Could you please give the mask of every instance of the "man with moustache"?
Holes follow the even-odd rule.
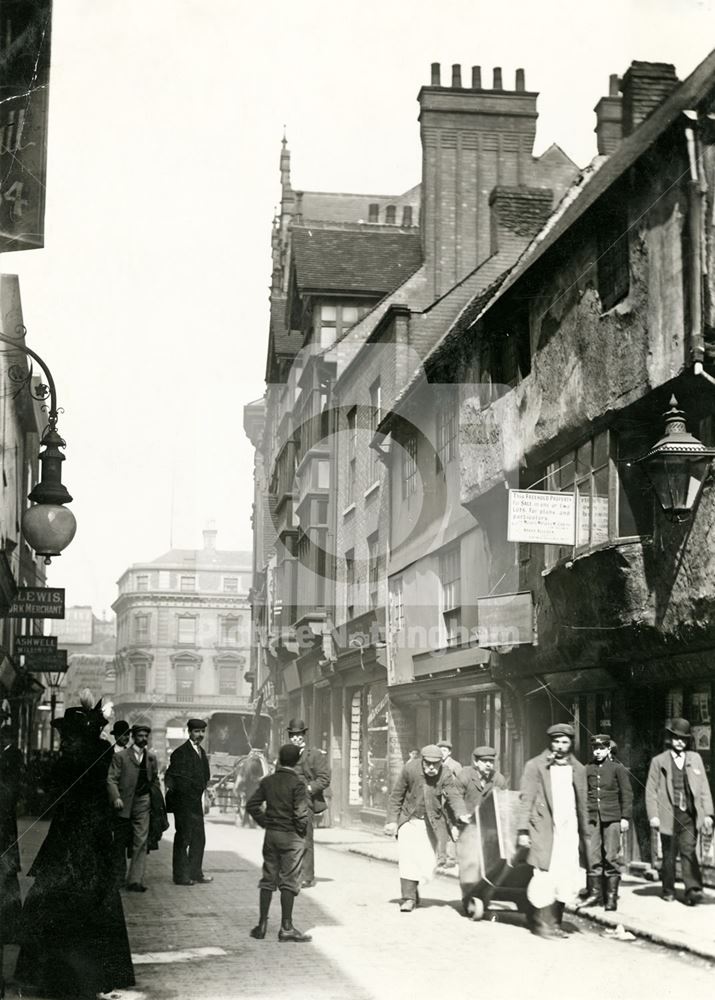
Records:
[[[550,726],[547,732],[551,747],[526,763],[521,783],[517,846],[528,849],[527,862],[535,869],[527,890],[527,897],[533,909],[530,915],[530,930],[537,936],[554,939],[569,937],[562,927],[565,903],[575,898],[582,882],[581,867],[586,867],[589,835],[585,768],[573,755],[574,727],[567,722]]]
[[[192,718],[187,723],[189,739],[174,750],[165,776],[167,812],[173,812],[175,820],[175,834],[173,848],[173,880],[175,884],[185,886],[212,882],[213,878],[203,873],[202,868],[205,840],[203,795],[210,778],[210,769],[206,754],[201,746],[207,725],[206,721]]]
[[[107,786],[110,802],[115,810],[116,824],[114,832],[114,844],[118,878],[120,885],[126,875],[127,891],[146,892],[144,882],[148,844],[151,798],[151,786],[158,783],[158,765],[156,756],[147,748],[151,727],[143,722],[131,727],[132,746],[113,753],[107,778]],[[132,853],[128,874],[126,872],[126,849],[130,844]]]
[[[303,863],[301,888],[311,888],[316,885],[314,863],[314,831],[315,815],[327,810],[324,792],[329,788],[331,777],[326,753],[318,748],[308,747],[306,743],[306,735],[308,728],[302,719],[291,718],[287,727],[289,742],[299,748],[300,754],[294,770],[307,783],[309,815],[306,833],[305,852]]]

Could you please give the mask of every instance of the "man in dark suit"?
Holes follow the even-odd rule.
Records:
[[[303,778],[307,786],[308,795],[309,819],[306,835],[306,849],[303,863],[302,888],[310,888],[315,886],[314,855],[314,828],[315,816],[328,808],[323,794],[330,784],[331,776],[325,751],[306,746],[306,734],[308,730],[303,720],[292,718],[288,724],[288,735],[290,743],[298,747],[301,753],[295,767],[296,773]]]
[[[156,757],[147,747],[151,726],[141,723],[131,727],[133,746],[113,753],[107,778],[107,787],[110,801],[115,811],[114,845],[118,879],[121,884],[126,873],[126,847],[131,844],[132,856],[128,874],[126,878],[128,891],[145,892],[144,881],[148,844],[151,798],[151,785],[158,785],[158,766]]]
[[[617,910],[618,891],[620,880],[620,865],[619,861],[621,834],[628,831],[632,814],[633,797],[629,775],[624,765],[611,757],[612,740],[608,734],[595,734],[591,740],[593,760],[586,765],[587,803],[590,828],[589,863],[587,878],[587,895],[580,905],[587,906],[602,902],[605,893],[605,909],[611,911]]]
[[[562,925],[565,903],[575,898],[583,877],[581,866],[586,867],[589,837],[585,768],[573,755],[574,727],[568,723],[551,725],[547,732],[551,747],[526,763],[521,783],[517,846],[528,849],[527,862],[535,869],[527,890],[527,897],[533,908],[530,918],[530,930],[536,935],[547,938],[564,938],[568,936]]]
[[[645,791],[646,808],[651,828],[660,831],[663,855],[662,880],[662,898],[668,902],[675,899],[675,875],[676,855],[680,853],[686,905],[693,906],[701,902],[703,897],[702,877],[696,854],[697,835],[700,830],[707,836],[713,836],[713,802],[707,775],[701,756],[696,751],[686,750],[691,734],[689,721],[676,717],[666,729],[670,739],[670,748],[651,760]]]
[[[294,772],[300,753],[300,747],[288,743],[280,748],[277,768],[274,774],[264,777],[246,803],[246,811],[265,832],[263,847],[263,869],[259,887],[259,923],[249,932],[252,937],[259,939],[265,938],[269,911],[273,893],[279,888],[281,903],[281,926],[278,937],[281,942],[307,943],[311,938],[294,927],[292,921],[294,901],[300,890],[306,834],[310,820],[306,782]]]
[[[173,880],[176,885],[188,885],[210,883],[214,878],[203,874],[202,867],[205,839],[203,804],[203,795],[210,778],[210,769],[206,754],[201,746],[207,725],[203,719],[189,719],[187,724],[189,739],[173,751],[165,778],[167,809],[175,814],[175,832],[173,848]]]

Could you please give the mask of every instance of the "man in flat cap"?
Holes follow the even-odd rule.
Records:
[[[132,745],[113,754],[107,777],[108,796],[115,813],[114,841],[115,861],[118,879],[122,883],[126,875],[126,886],[128,891],[141,892],[147,891],[144,883],[148,844],[152,785],[158,785],[158,765],[156,755],[147,748],[151,729],[149,724],[140,722],[131,727]],[[127,874],[126,870],[126,852],[131,845],[131,862]]]
[[[308,728],[303,720],[291,718],[287,727],[289,742],[300,750],[299,757],[294,770],[306,783],[308,794],[309,817],[302,874],[302,888],[312,888],[316,885],[314,862],[314,831],[315,817],[327,809],[327,804],[324,793],[330,786],[331,776],[326,752],[317,748],[307,746],[306,735]]]
[[[192,718],[187,723],[189,739],[172,752],[165,777],[167,812],[174,812],[175,832],[173,847],[173,880],[175,884],[185,886],[212,882],[213,878],[203,873],[202,867],[205,842],[203,795],[210,779],[210,770],[207,756],[201,745],[208,724],[203,720]]]
[[[246,809],[257,824],[265,829],[263,848],[263,870],[259,885],[259,923],[249,932],[253,938],[264,939],[266,932],[269,911],[274,891],[279,890],[281,903],[281,926],[278,936],[280,942],[307,943],[311,938],[294,927],[292,921],[294,902],[300,891],[307,830],[311,820],[306,782],[294,771],[300,755],[300,747],[290,743],[280,747],[276,772],[264,777],[246,803]]]
[[[565,903],[574,899],[583,882],[581,866],[586,867],[589,831],[586,801],[586,782],[585,769],[572,753],[574,727],[566,722],[548,728],[549,748],[527,762],[521,781],[517,845],[528,849],[527,862],[535,869],[527,890],[527,897],[533,909],[529,920],[532,933],[545,938],[563,938],[569,935],[561,928]]]
[[[496,748],[486,745],[482,745],[475,748],[472,754],[472,765],[461,769],[460,773],[456,776],[457,783],[464,798],[467,811],[472,814],[494,789],[508,789],[507,779],[495,769]]]
[[[663,857],[662,874],[662,898],[666,901],[675,900],[675,872],[676,858],[679,852],[687,906],[694,906],[701,902],[703,897],[702,875],[696,853],[697,836],[700,831],[707,837],[713,834],[713,802],[706,771],[701,757],[697,752],[686,749],[691,737],[690,723],[682,718],[674,718],[666,728],[670,745],[669,749],[651,759],[645,792],[646,808],[651,828],[660,831]]]
[[[446,869],[456,867],[454,843],[449,835],[446,826],[440,826],[438,842],[437,859],[438,869],[442,868]],[[448,769],[456,779],[462,770],[462,766],[452,755],[452,742],[446,739],[442,739],[436,743],[442,754],[443,768]]]
[[[448,830],[448,809],[460,824],[467,824],[470,818],[453,774],[444,765],[440,748],[434,744],[422,747],[420,759],[406,763],[389,799],[384,833],[388,836],[397,836],[401,896],[400,911],[412,912],[418,904],[418,888],[432,878],[436,871],[436,853],[441,828]]]
[[[586,898],[581,901],[581,906],[600,904],[605,900],[605,910],[616,911],[621,867],[619,860],[621,835],[627,832],[632,818],[633,795],[628,771],[622,763],[612,758],[612,740],[608,734],[596,734],[591,739],[592,761],[586,765],[587,803],[590,832]]]

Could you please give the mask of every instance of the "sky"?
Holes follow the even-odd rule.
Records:
[[[267,336],[271,222],[279,196],[278,162],[284,125],[291,154],[295,189],[393,194],[419,183],[421,159],[416,97],[434,62],[442,63],[442,81],[449,84],[452,64],[482,66],[486,83],[497,65],[511,87],[516,67],[525,68],[527,89],[540,91],[536,154],[556,142],[581,166],[595,155],[593,106],[608,90],[609,74],[622,74],[633,59],[672,62],[682,79],[715,47],[715,0],[604,0],[590,4],[545,0],[300,0],[54,0],[45,249],[3,254],[1,271],[19,274],[28,344],[47,361],[57,384],[67,459],[63,471],[79,527],[74,542],[49,568],[49,584],[65,587],[67,604],[91,604],[97,613],[110,610],[119,576],[132,563],[152,560],[173,547],[200,548],[203,527],[214,520],[220,548],[250,550],[253,454],[243,430],[243,406],[263,393]]]

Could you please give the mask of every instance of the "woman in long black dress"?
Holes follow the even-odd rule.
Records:
[[[22,755],[16,745],[9,724],[4,724],[0,732],[0,998],[4,996],[4,980],[2,976],[4,944],[17,942],[18,927],[21,905],[18,875],[20,867],[16,813],[23,764]]]
[[[60,734],[60,755],[54,779],[55,809],[50,829],[28,874],[36,878],[23,907],[20,932],[21,948],[15,974],[16,981],[43,996],[93,1000],[97,994],[134,985],[134,975],[122,904],[112,869],[112,826],[106,780],[113,747],[99,736],[106,721],[99,707],[70,708],[55,724]]]

